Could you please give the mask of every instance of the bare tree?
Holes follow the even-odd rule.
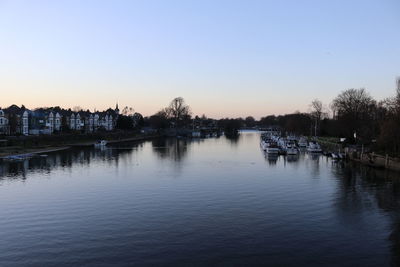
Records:
[[[311,103],[310,105],[312,110],[312,115],[319,120],[321,120],[323,112],[323,105],[321,101],[317,99],[314,99]]]
[[[386,113],[380,128],[380,134],[378,138],[378,144],[388,153],[392,154],[396,156],[400,156],[400,102],[400,78],[398,78],[397,81],[396,95],[394,97],[388,98],[382,101],[383,109]]]
[[[365,89],[361,88],[362,89],[349,89],[344,91],[337,96],[332,102],[332,106],[336,113],[336,118],[340,123],[344,134],[348,137],[352,137],[355,131],[358,137],[360,133],[366,138],[370,138],[373,134],[374,123],[375,123],[374,119],[377,107],[376,101],[367,93]]]
[[[166,112],[168,115],[168,117],[174,120],[176,125],[180,124],[180,122],[189,117],[190,119],[191,114],[190,107],[187,105],[182,97],[178,97],[174,99],[173,99],[170,104],[168,108],[166,108]]]
[[[344,91],[340,94],[334,99],[332,104],[333,108],[337,111],[339,117],[340,116],[346,114],[352,115],[356,119],[363,115],[364,112],[368,111],[371,104],[375,104],[375,100],[368,94],[364,88],[359,89],[349,89]]]
[[[396,82],[397,84],[396,93],[395,102],[396,108],[396,112],[400,114],[400,77],[398,77]]]
[[[125,116],[129,116],[134,114],[134,109],[131,107],[125,106],[122,110],[121,114]]]
[[[324,114],[324,110],[322,102],[318,99],[315,99],[311,102],[310,106],[311,110],[311,115],[313,119],[314,123],[314,134],[316,137],[317,133],[317,129],[318,130],[320,126],[320,122]]]

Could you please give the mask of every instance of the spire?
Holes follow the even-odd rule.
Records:
[[[119,113],[118,102],[116,102],[116,106],[115,111],[118,115]]]

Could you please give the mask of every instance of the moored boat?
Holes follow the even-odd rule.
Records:
[[[295,141],[288,141],[286,144],[286,154],[289,155],[296,155],[298,154],[298,150],[295,143],[293,142]]]
[[[279,147],[275,144],[277,143],[271,142],[269,143],[268,144],[266,150],[267,153],[270,154],[278,154],[280,150],[279,151]]]
[[[298,142],[298,146],[301,148],[306,148],[307,146],[307,139],[304,137],[300,137],[299,141]]]
[[[322,150],[319,144],[315,141],[310,141],[307,147],[307,151],[313,153],[322,153]]]

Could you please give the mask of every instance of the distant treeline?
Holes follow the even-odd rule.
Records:
[[[378,152],[398,156],[400,155],[400,78],[397,82],[397,88],[393,96],[379,101],[375,100],[365,89],[348,89],[340,93],[337,97],[333,99],[329,106],[325,106],[320,100],[316,99],[311,102],[309,112],[305,113],[298,112],[284,115],[269,115],[257,120],[251,116],[244,118],[230,118],[216,119],[208,118],[204,115],[200,116],[193,116],[190,108],[182,97],[178,97],[172,100],[168,106],[162,109],[152,116],[144,117],[129,107],[125,107],[119,114],[118,104],[115,110],[109,109],[104,112],[94,112],[98,114],[113,114],[112,129],[135,132],[144,131],[146,127],[151,132],[161,132],[166,129],[176,129],[197,130],[207,128],[222,130],[228,135],[235,136],[240,128],[258,128],[277,127],[283,132],[299,135],[314,136],[322,136],[346,138],[347,143],[369,145]],[[71,131],[68,126],[67,115],[71,113],[77,113],[82,114],[86,125],[91,114],[90,110],[84,111],[79,106],[73,109],[65,110],[59,107],[35,109],[35,112],[47,114],[51,111],[62,114],[60,130],[54,132],[55,134],[66,133],[85,133],[87,127],[83,127],[80,131]],[[2,122],[0,126],[14,128],[21,124],[21,110],[25,110],[24,105],[20,108],[14,105],[5,109],[7,118],[2,111]],[[44,127],[51,123],[45,115],[41,120]]]
[[[269,115],[257,120],[250,116],[243,118],[226,118],[217,120],[201,116],[192,116],[190,108],[185,102],[183,98],[175,98],[170,105],[151,116],[143,118],[141,125],[157,129],[176,128],[192,128],[211,127],[223,129],[227,134],[236,134],[239,128],[249,128],[278,127],[284,132],[301,135],[338,137],[345,138],[349,143],[370,145],[380,152],[395,155],[400,155],[400,80],[398,80],[397,89],[394,96],[380,101],[375,100],[365,89],[349,89],[342,92],[326,107],[317,99],[311,102],[309,113],[296,112],[291,114],[281,115]]]

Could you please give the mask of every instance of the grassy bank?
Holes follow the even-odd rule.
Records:
[[[339,142],[340,139],[336,137],[318,137],[317,140],[324,150],[332,152],[336,152],[340,150],[343,150],[343,148],[341,144]]]

